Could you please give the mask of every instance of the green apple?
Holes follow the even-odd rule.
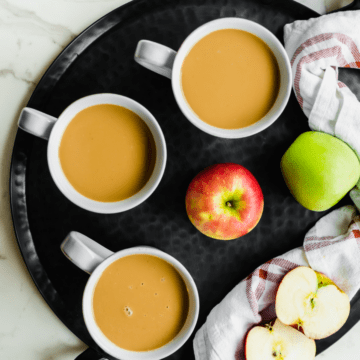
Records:
[[[340,201],[356,184],[360,176],[360,165],[358,157],[355,153],[347,144],[335,137],[325,133],[319,132],[305,132],[296,139],[283,156],[281,160],[281,170],[286,183],[290,191],[297,201],[307,209],[315,211],[325,211]]]

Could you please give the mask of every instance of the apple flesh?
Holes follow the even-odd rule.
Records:
[[[350,310],[350,302],[348,296],[340,289],[328,278],[324,275],[315,271],[308,267],[300,266],[286,274],[279,286],[276,296],[275,305],[276,316],[285,324],[293,326],[299,329],[308,337],[312,339],[322,339],[333,334],[343,326],[349,316]]]
[[[260,326],[256,326],[249,331],[245,340],[245,356],[246,360],[314,360],[316,353],[316,348],[315,341],[308,338],[300,332],[289,326],[285,325],[278,319],[276,319],[273,325],[267,323],[264,327]]]
[[[264,203],[263,195],[259,184],[250,171],[240,165],[232,163],[215,164],[207,168],[200,172],[191,182],[188,188],[185,201],[187,214],[193,225],[202,233],[212,238],[222,240],[229,240],[237,238],[246,234],[256,226],[260,219],[263,211]]]
[[[283,156],[281,160],[281,170],[285,181],[290,191],[295,198],[301,205],[310,210],[317,211],[325,211],[340,201],[355,185],[359,179],[360,175],[360,165],[359,160],[354,151],[345,143],[339,139],[326,133],[316,132],[305,132],[299,136],[289,148]]]

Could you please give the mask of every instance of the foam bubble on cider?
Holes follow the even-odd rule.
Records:
[[[125,313],[129,316],[130,316],[134,313],[133,312],[130,307],[126,306],[124,309]]]

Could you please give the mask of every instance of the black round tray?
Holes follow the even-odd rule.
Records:
[[[82,295],[88,276],[72,264],[60,251],[60,244],[69,231],[74,230],[81,232],[114,251],[141,244],[154,246],[174,256],[189,270],[198,287],[200,298],[200,314],[196,330],[204,323],[209,312],[232,288],[258,266],[269,259],[301,245],[305,234],[324,213],[311,212],[300,206],[289,193],[282,178],[279,166],[281,156],[299,134],[308,130],[307,120],[293,94],[282,116],[269,128],[249,138],[230,140],[213,137],[193,126],[181,113],[172,94],[170,81],[136,64],[132,57],[139,39],[150,39],[177,50],[186,36],[197,27],[211,20],[222,17],[241,17],[255,21],[265,26],[282,41],[284,24],[319,15],[298,3],[287,0],[136,0],[116,9],[92,25],[76,38],[57,58],[42,78],[27,105],[56,117],[73,101],[87,95],[108,92],[127,96],[143,104],[158,120],[166,139],[168,151],[168,160],[164,176],[158,188],[146,202],[125,213],[109,215],[95,214],[79,208],[67,200],[56,187],[49,173],[46,154],[47,142],[19,130],[16,137],[13,153],[10,179],[11,207],[16,234],[21,251],[29,271],[40,292],[55,313],[71,331],[92,348],[81,355],[82,359],[112,358],[98,348],[88,333],[83,320],[81,307]],[[206,237],[196,230],[187,218],[184,200],[187,187],[193,177],[206,166],[223,162],[240,163],[252,172],[262,187],[265,204],[263,216],[257,227],[248,235],[233,241],[219,241]],[[334,335],[317,343],[318,354],[336,341],[360,319],[360,303],[357,296],[352,302],[351,314],[345,326]],[[192,338],[169,359],[193,359]],[[351,203],[346,197],[338,206]]]

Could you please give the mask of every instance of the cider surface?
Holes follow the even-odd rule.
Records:
[[[257,122],[267,114],[275,102],[279,91],[280,83],[280,75],[278,63],[270,48],[263,40],[248,32],[234,29],[223,29],[211,33],[198,41],[189,52],[182,65],[181,82],[184,96],[188,104],[196,115],[203,121],[215,127],[227,129],[235,129],[249,126]]]
[[[171,264],[155,256],[141,254],[137,255],[130,255],[117,260],[108,267],[101,276],[95,288],[93,298],[93,310],[96,323],[107,338],[121,348],[133,351],[149,351],[160,347],[168,343],[180,332],[187,318],[189,303],[187,288],[181,276]]]
[[[59,149],[60,162],[64,173],[71,185],[81,194],[91,199],[102,202],[115,202],[131,197],[143,188],[151,176],[155,165],[156,155],[156,148],[153,136],[144,121],[136,114],[130,110],[120,106],[108,104],[102,104],[89,107],[78,113],[68,125],[63,135]]]

